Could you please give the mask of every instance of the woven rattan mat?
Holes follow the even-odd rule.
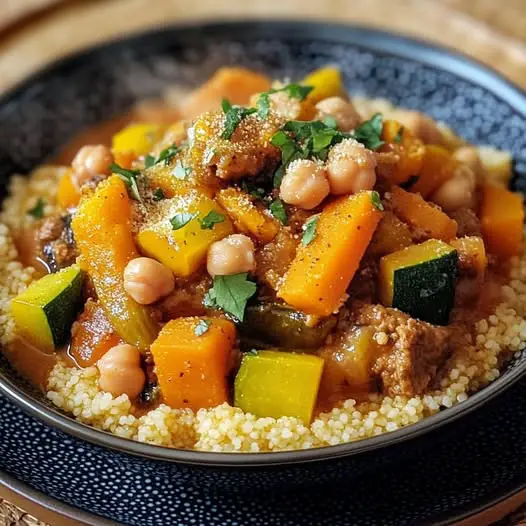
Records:
[[[323,0],[253,0],[249,2],[242,0],[156,0],[153,10],[151,0],[0,0],[2,11],[0,22],[0,92],[8,88],[42,65],[62,55],[102,40],[155,25],[198,18],[290,17],[334,19],[390,29],[424,38],[461,50],[492,66],[526,89],[526,0]],[[526,505],[523,498],[514,500],[498,514],[478,516],[471,524],[483,525],[502,516],[497,525],[526,525]],[[46,526],[41,521],[0,497],[0,526]],[[75,523],[55,518],[50,526]]]

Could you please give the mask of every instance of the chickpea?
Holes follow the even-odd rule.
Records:
[[[278,92],[270,95],[269,97],[271,109],[280,116],[289,120],[297,119],[302,114],[302,106],[301,101],[295,98],[291,97],[285,92]]]
[[[174,276],[170,269],[164,265],[153,259],[145,257],[140,257],[131,260],[126,266],[124,273],[124,288],[130,297],[132,297],[138,304],[147,305],[153,303],[172,292],[174,288]]]
[[[426,115],[420,112],[411,110],[397,110],[393,113],[392,117],[400,122],[419,138],[426,144],[443,144],[444,140],[441,132],[435,121]]]
[[[253,271],[255,268],[255,250],[254,245],[251,239],[245,235],[241,234],[234,234],[214,243],[209,248],[207,258],[207,271],[211,276],[224,275],[229,275]]]
[[[341,131],[349,131],[353,129],[361,122],[361,118],[351,102],[349,102],[340,97],[335,96],[324,99],[316,104],[316,109],[318,110],[317,119],[322,120],[327,117],[334,117],[337,123],[338,127]]]
[[[474,173],[467,165],[460,165],[456,170],[453,176],[439,187],[431,196],[431,201],[437,204],[445,211],[450,212],[465,207],[472,207],[474,203],[476,180]]]
[[[126,394],[131,399],[137,397],[143,390],[146,378],[140,364],[141,355],[138,349],[132,345],[122,344],[113,347],[96,363],[100,373],[99,382],[100,388],[104,391],[109,392],[116,396]]]
[[[295,160],[288,167],[285,175],[282,180],[280,188],[280,196],[283,201],[290,204],[306,210],[311,210],[320,204],[327,196],[330,190],[326,170],[321,163],[309,160]]]
[[[86,182],[96,176],[105,175],[109,175],[110,171],[109,167],[113,160],[113,156],[110,149],[104,145],[101,144],[97,145],[87,145],[82,147],[77,153],[72,162],[73,173],[72,180],[79,189]]]
[[[481,161],[480,157],[476,148],[471,146],[464,146],[457,149],[453,154],[453,158],[457,160],[466,164],[473,172],[477,178],[482,178],[484,174],[484,168]]]
[[[376,182],[376,160],[373,153],[365,148],[361,143],[353,139],[346,139],[333,147],[329,152],[327,164],[327,170],[331,193],[337,195],[356,193],[362,190],[371,190],[374,186]]]

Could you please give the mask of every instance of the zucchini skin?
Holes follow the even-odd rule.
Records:
[[[454,303],[455,295],[455,285],[457,273],[457,263],[458,255],[456,249],[435,259],[420,263],[416,265],[395,270],[393,285],[393,299],[392,306],[406,313],[415,318],[437,325],[447,325],[449,321],[449,315]]]

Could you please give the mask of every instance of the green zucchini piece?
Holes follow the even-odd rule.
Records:
[[[432,239],[418,245],[414,245],[385,256],[380,259],[379,288],[382,303],[386,306],[391,306],[400,310],[415,318],[437,325],[446,325],[449,320],[449,315],[454,303],[457,266],[457,251],[451,246],[439,240]]]
[[[327,337],[336,324],[336,319],[332,317],[323,319],[314,327],[307,326],[307,316],[302,313],[278,304],[271,303],[251,306],[246,307],[244,322],[238,326],[242,341],[245,337],[252,341],[259,340],[269,345],[295,349],[316,349],[323,346]]]
[[[52,352],[65,343],[69,337],[71,327],[82,306],[82,295],[83,273],[78,265],[73,265],[56,273],[47,275],[34,282],[23,292],[11,301],[11,312],[16,325],[18,334],[43,351]]]

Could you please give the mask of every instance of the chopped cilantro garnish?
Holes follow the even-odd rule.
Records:
[[[320,215],[318,214],[309,218],[305,223],[303,227],[304,232],[302,238],[302,245],[305,246],[309,245],[315,238],[317,233],[317,227]]]
[[[194,332],[196,336],[200,336],[204,334],[209,330],[210,322],[206,320],[202,319],[200,319],[194,331]]]
[[[111,172],[119,176],[126,184],[128,188],[128,191],[132,198],[138,201],[141,201],[141,197],[139,191],[137,183],[137,178],[140,174],[140,170],[126,169],[122,167],[115,163],[111,163],[110,168]]]
[[[173,230],[178,230],[182,228],[188,224],[192,220],[197,217],[197,213],[191,214],[193,213],[176,213],[170,220]]]
[[[38,199],[34,207],[33,207],[27,211],[27,214],[31,216],[36,219],[40,219],[43,217],[44,213],[44,209],[46,204],[44,200],[42,198],[38,198]]]
[[[280,92],[284,92],[291,98],[299,99],[300,101],[304,100],[313,89],[313,86],[304,86],[297,84],[289,84],[281,88],[272,89],[259,95],[257,102],[257,107],[258,115],[261,119],[265,119],[268,117],[270,110],[270,100],[269,95]]]
[[[402,143],[404,131],[405,130],[404,126],[401,126],[398,131],[395,137],[394,138],[394,142],[398,144]]]
[[[145,167],[149,168],[159,163],[164,161],[165,166],[170,164],[170,163],[180,150],[181,149],[174,144],[161,151],[158,157],[156,158],[149,154],[145,158]]]
[[[246,108],[241,106],[233,105],[226,99],[222,99],[222,108],[225,114],[225,119],[224,130],[221,136],[221,138],[228,140],[231,138],[237,127],[243,119],[257,111],[255,108]]]
[[[204,218],[200,220],[201,229],[205,230],[209,230],[213,229],[214,225],[220,223],[224,222],[225,218],[224,214],[219,213],[212,209]]]
[[[265,195],[265,191],[264,189],[260,187],[256,187],[251,181],[242,181],[241,186],[244,191],[256,199],[262,199]]]
[[[384,211],[384,206],[382,202],[379,194],[377,191],[373,191],[371,195],[371,199],[373,204],[378,210],[383,211]]]
[[[206,294],[203,302],[206,307],[213,308],[219,308],[228,313],[241,322],[244,318],[245,308],[248,300],[256,293],[257,288],[257,284],[247,279],[248,273],[239,273],[239,274],[220,276],[215,276],[213,280],[213,286]]]
[[[287,225],[288,220],[285,208],[282,201],[279,199],[275,199],[270,203],[269,208],[272,215],[277,219],[284,225]]]
[[[162,200],[165,199],[165,195],[163,190],[161,189],[163,188],[158,188],[154,191],[153,196],[153,200],[157,202]]]
[[[350,135],[363,144],[366,148],[375,151],[386,142],[381,140],[382,126],[382,113],[377,113],[369,120],[362,123],[353,130]]]
[[[190,167],[186,167],[185,168],[179,159],[176,163],[175,167],[172,172],[173,175],[178,179],[182,180],[186,180],[192,172],[192,170]]]

